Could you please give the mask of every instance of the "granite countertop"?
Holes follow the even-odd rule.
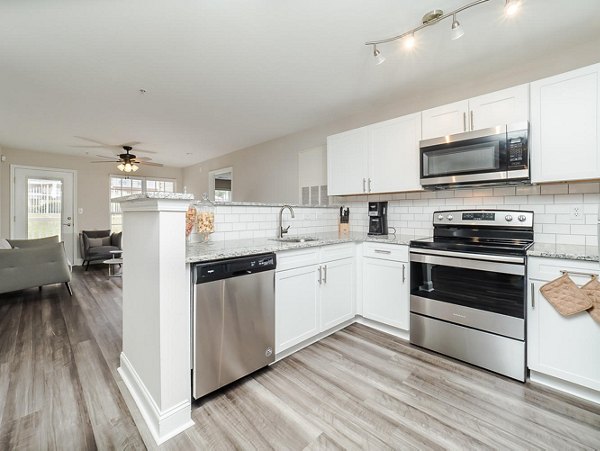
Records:
[[[274,252],[315,247],[352,242],[370,242],[385,243],[397,245],[408,245],[410,241],[419,238],[412,235],[390,235],[386,237],[373,237],[360,233],[352,233],[348,235],[340,235],[336,232],[309,235],[319,239],[315,241],[295,242],[283,242],[270,238],[263,238],[240,240],[233,240],[204,243],[187,243],[186,263],[190,263],[208,261]]]
[[[575,260],[594,261],[599,262],[599,257],[598,246],[571,245],[565,244],[534,243],[534,244],[527,252],[528,257],[540,257]]]
[[[148,193],[142,193],[119,197],[120,198],[111,199],[111,202],[123,202],[135,200],[146,199],[154,199],[177,200],[194,200],[194,195],[190,193],[181,193],[159,192],[152,192]]]

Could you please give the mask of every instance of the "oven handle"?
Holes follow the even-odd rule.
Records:
[[[449,251],[416,248],[410,247],[410,253],[430,255],[436,255],[452,257],[466,258],[472,260],[479,260],[495,262],[525,264],[525,257],[509,256],[493,255],[478,254]]]
[[[443,257],[431,255],[427,255],[411,254],[411,262],[430,264],[435,264],[444,266],[494,272],[498,273],[516,275],[521,276],[525,276],[525,266],[513,264],[476,260],[469,260],[462,258]]]

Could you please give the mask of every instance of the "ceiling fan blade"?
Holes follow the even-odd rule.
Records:
[[[107,160],[103,161],[92,161],[89,163],[121,163],[121,161],[110,160]]]
[[[136,157],[137,160],[141,161],[145,161],[145,162],[153,160],[149,157]]]
[[[145,161],[140,161],[137,163],[144,165],[160,167],[163,167],[163,164],[147,162]]]
[[[112,146],[101,141],[93,139],[80,136],[73,136],[76,138],[80,139],[97,144],[98,144],[104,147],[110,147]]]
[[[106,148],[106,146],[102,145],[72,145],[68,147],[79,148]]]
[[[110,160],[112,161],[114,158],[118,158],[118,155],[112,156],[108,157],[110,156],[99,155],[95,155],[95,157],[101,158],[105,159]]]
[[[141,144],[141,142],[137,141],[131,141],[126,143],[120,144],[120,147],[128,146],[130,147],[134,147],[139,144]]]
[[[142,149],[135,148],[131,151],[134,152],[139,152],[153,154],[157,154],[157,152],[155,151],[146,150]]]

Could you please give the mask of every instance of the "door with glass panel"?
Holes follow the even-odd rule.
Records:
[[[60,241],[64,241],[66,254],[70,262],[75,262],[74,185],[74,172],[48,169],[17,166],[12,166],[13,174],[13,193],[11,206],[12,224],[10,234],[13,239],[31,239],[42,238],[57,235]]]

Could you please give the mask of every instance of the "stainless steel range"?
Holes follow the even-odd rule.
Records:
[[[456,210],[434,212],[434,238],[411,241],[410,256],[411,267],[410,342],[417,345],[522,381],[526,379],[526,252],[533,242],[533,212],[496,210]]]

